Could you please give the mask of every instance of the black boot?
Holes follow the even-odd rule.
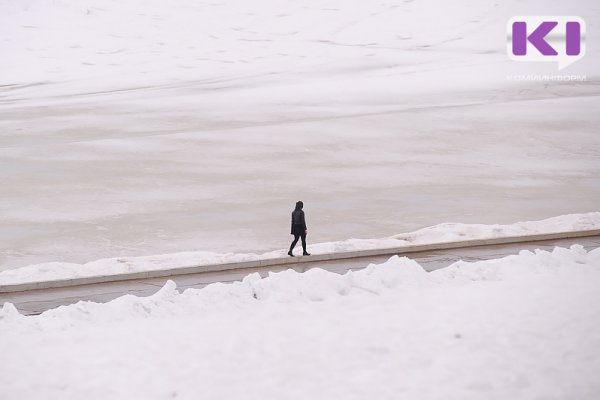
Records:
[[[289,256],[294,257],[293,252],[292,254],[292,250],[291,249],[288,253]]]
[[[304,256],[308,256],[311,254],[306,251],[304,251],[303,254]]]

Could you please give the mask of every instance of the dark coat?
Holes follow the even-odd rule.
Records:
[[[291,225],[291,235],[300,235],[304,234],[307,229],[305,219],[304,213],[302,209],[296,209],[292,212]]]

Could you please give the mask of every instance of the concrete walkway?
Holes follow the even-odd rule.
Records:
[[[313,268],[321,268],[338,273],[364,268],[371,263],[382,263],[392,255],[388,252],[380,254],[370,251],[360,256],[332,259],[324,259],[323,255],[288,260],[285,264],[247,267],[242,262],[240,268],[230,268],[218,271],[208,270],[168,276],[133,279],[111,282],[94,283],[63,287],[0,293],[0,304],[7,302],[13,303],[21,313],[28,315],[38,314],[49,309],[82,301],[106,302],[126,294],[141,296],[148,296],[158,291],[168,279],[175,281],[180,291],[190,288],[201,288],[214,282],[231,282],[239,280],[250,273],[257,272],[264,276],[270,271],[275,272],[291,268],[300,272]],[[461,247],[438,249],[426,249],[421,248],[401,254],[417,261],[428,271],[445,267],[458,260],[474,261],[498,258],[518,253],[521,250],[531,250],[538,249],[551,250],[554,246],[568,247],[573,244],[582,244],[588,251],[600,247],[600,231],[594,235],[571,238],[548,239],[514,243],[482,244],[471,247]]]

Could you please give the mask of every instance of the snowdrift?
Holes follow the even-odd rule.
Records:
[[[600,367],[600,249],[588,252],[576,244],[569,249],[529,252],[501,259],[471,263],[460,262],[429,274],[410,259],[393,257],[385,263],[340,275],[316,269],[303,273],[287,271],[261,278],[254,274],[235,284],[214,284],[200,290],[189,289],[180,294],[172,281],[151,297],[124,296],[106,304],[84,302],[55,309],[33,317],[22,316],[8,303],[0,310],[0,384],[5,398],[34,398],[42,392],[46,398],[136,398],[155,399],[234,398],[389,399],[572,398],[592,400],[600,395],[597,373]]]
[[[445,268],[428,273],[416,261],[403,257],[393,256],[384,264],[369,264],[366,268],[356,271],[349,271],[342,275],[317,268],[300,273],[291,269],[276,273],[271,273],[264,279],[257,273],[248,274],[242,281],[229,284],[215,283],[201,289],[188,289],[181,293],[177,290],[175,282],[169,280],[155,295],[147,297],[126,295],[108,303],[80,302],[74,305],[61,307],[44,312],[42,317],[22,317],[11,303],[6,303],[0,314],[0,321],[12,320],[29,321],[56,319],[71,321],[101,319],[124,319],[140,317],[168,316],[198,312],[208,307],[219,306],[223,307],[240,306],[258,301],[292,302],[297,301],[326,301],[339,296],[370,295],[379,295],[389,291],[402,290],[407,287],[422,287],[484,280],[507,281],[576,275],[582,276],[600,274],[600,248],[589,252],[579,245],[573,245],[569,249],[557,247],[551,252],[538,250],[534,252],[523,250],[517,255],[499,259],[476,262],[459,261]]]

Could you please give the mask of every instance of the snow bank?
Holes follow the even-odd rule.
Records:
[[[471,262],[459,261],[447,267],[432,272],[431,275],[441,280],[460,280],[465,281],[488,280],[496,280],[501,281],[517,279],[522,280],[526,278],[533,280],[549,274],[555,276],[577,274],[584,276],[589,273],[597,273],[600,265],[600,248],[589,252],[579,245],[573,245],[569,249],[557,247],[551,252],[539,250],[533,252],[526,250],[521,251],[518,255],[510,256],[504,258],[477,262]]]
[[[255,273],[234,284],[216,284],[179,293],[171,280],[153,296],[142,298],[128,295],[105,304],[82,302],[52,310],[35,317],[24,317],[8,302],[0,312],[0,383],[7,398],[32,398],[43,392],[47,398],[199,398],[383,398],[461,399],[494,398],[565,398],[594,399],[600,395],[600,383],[596,376],[600,366],[600,249],[588,252],[576,244],[569,249],[557,248],[553,251],[522,252],[518,255],[474,263],[461,262],[428,274],[416,262],[395,256],[385,263],[341,275],[317,269],[302,273],[289,270],[262,278]]]
[[[408,233],[391,236],[395,239],[409,242],[415,244],[420,244],[440,242],[447,242],[460,240],[481,239],[509,236],[516,236],[555,232],[563,232],[585,230],[591,230],[600,228],[600,212],[591,212],[592,213],[562,215],[538,221],[528,221],[505,225],[495,224],[488,225],[480,224],[445,223]]]
[[[320,254],[389,248],[419,244],[425,244],[464,240],[497,238],[501,237],[596,229],[600,228],[600,212],[566,215],[538,221],[522,222],[506,225],[493,225],[446,223],[411,232],[380,239],[355,239],[310,245],[308,250],[313,254]],[[261,254],[247,253],[219,253],[200,251],[194,251],[142,257],[124,257],[104,259],[83,264],[53,262],[0,271],[0,284],[11,284],[77,278],[104,275],[114,275],[131,272],[138,272],[205,265],[259,260],[286,257],[287,250],[284,249]]]
[[[569,248],[557,247],[551,252],[541,250],[531,251],[523,250],[519,254],[498,259],[475,262],[459,261],[447,267],[428,273],[415,261],[405,257],[393,256],[384,264],[369,264],[366,268],[355,271],[348,271],[343,275],[317,268],[300,273],[290,269],[280,272],[272,272],[264,279],[257,273],[248,274],[242,281],[231,283],[215,283],[201,289],[188,289],[181,293],[177,290],[176,283],[170,280],[154,295],[147,297],[126,295],[107,303],[82,302],[69,306],[63,306],[43,313],[44,317],[23,317],[22,322],[47,319],[74,320],[102,318],[113,319],[125,319],[137,317],[168,316],[183,314],[222,304],[226,307],[239,306],[259,300],[287,303],[297,301],[326,301],[334,297],[364,294],[378,295],[401,288],[448,284],[452,282],[535,280],[545,276],[557,277],[563,275],[593,276],[600,273],[600,248],[588,252],[581,245],[574,245]],[[13,320],[18,312],[11,303],[5,303],[0,315],[0,321]]]

